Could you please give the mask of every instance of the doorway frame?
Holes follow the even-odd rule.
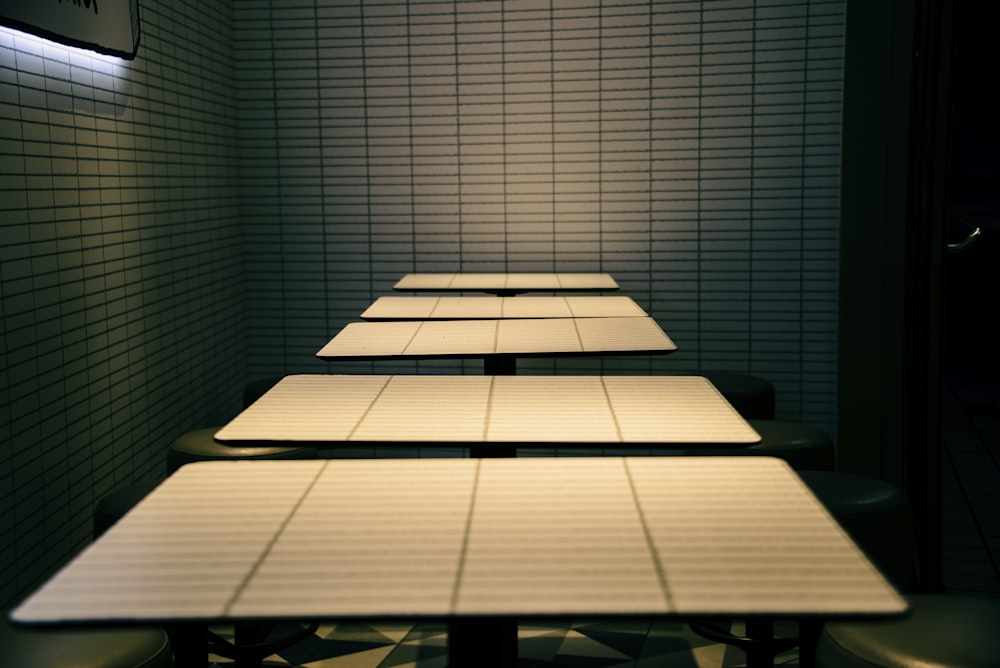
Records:
[[[845,48],[838,357],[838,470],[884,479],[906,490],[913,504],[917,538],[918,588],[923,591],[942,591],[942,435],[941,418],[944,234],[946,217],[950,109],[952,0],[903,0],[887,3],[848,0]]]

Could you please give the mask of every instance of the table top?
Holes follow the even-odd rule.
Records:
[[[471,296],[382,296],[360,315],[366,321],[499,319],[622,317],[644,317],[648,315],[632,298],[624,296],[532,296],[510,297]]]
[[[637,354],[668,354],[678,348],[651,317],[609,317],[604,318],[570,318],[363,322],[349,323],[316,354],[320,359],[345,361],[352,360],[462,358],[500,356],[526,357]]]
[[[11,620],[24,624],[209,622],[257,619],[401,619],[494,616],[531,619],[565,615],[847,617],[902,614],[907,605],[784,462],[765,457],[591,458],[332,460],[204,462],[184,466],[11,613]]]
[[[416,444],[467,447],[484,444],[513,444],[525,447],[563,445],[582,447],[607,447],[642,444],[646,446],[749,445],[760,441],[760,436],[703,376],[489,376],[467,375],[291,375],[282,380],[216,433],[215,439],[223,443]]]
[[[393,287],[397,291],[419,292],[424,291],[461,291],[484,292],[509,295],[537,291],[553,292],[576,291],[603,291],[619,289],[619,285],[609,274],[603,273],[416,273],[403,276]]]

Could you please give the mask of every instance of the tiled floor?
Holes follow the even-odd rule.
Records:
[[[944,584],[947,592],[1000,596],[1000,376],[962,369],[949,372],[944,389]]]
[[[1000,597],[1000,379],[964,369],[948,373],[944,397],[945,449],[944,474],[944,551],[946,592]],[[686,668],[722,668],[745,665],[742,652],[702,639],[680,622],[603,621],[574,621],[542,626],[522,624],[520,628],[520,649],[523,667],[601,668],[675,666]],[[315,668],[443,668],[446,664],[446,636],[443,624],[426,622],[369,625],[354,623],[322,625],[314,636],[265,661],[265,666]],[[779,666],[799,666],[795,651],[778,658]],[[218,666],[232,665],[227,661],[220,660]]]
[[[667,666],[682,668],[718,668],[746,665],[742,652],[701,638],[679,622],[579,621],[543,625],[521,624],[519,628],[520,668],[648,668]],[[315,636],[265,661],[266,667],[335,668],[445,668],[447,664],[447,640],[444,624],[424,622],[415,624],[401,623],[384,623],[373,626],[359,623],[331,624],[319,627]],[[799,665],[794,651],[778,657],[775,664],[787,668]],[[217,666],[230,665],[223,661],[218,661]]]

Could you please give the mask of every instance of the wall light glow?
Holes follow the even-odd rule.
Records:
[[[28,33],[4,26],[0,26],[0,44],[11,46],[15,52],[21,52],[31,54],[45,59],[89,68],[97,72],[112,75],[116,74],[126,61],[119,57],[95,52],[87,49],[66,45]]]

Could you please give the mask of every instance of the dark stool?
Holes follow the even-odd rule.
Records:
[[[95,539],[101,535],[158,486],[158,482],[154,480],[145,480],[140,482],[117,489],[99,500],[95,509],[93,524],[94,529],[93,534]]]
[[[912,584],[915,576],[916,548],[912,507],[905,492],[893,485],[881,480],[843,472],[817,471],[799,471],[799,476],[817,498],[891,583],[903,590]],[[814,653],[822,628],[819,622],[802,624],[800,630],[801,639],[800,653],[808,656]]]
[[[312,635],[318,627],[317,621],[304,626],[289,623],[269,622],[241,622],[233,626],[232,640],[228,640],[214,631],[208,631],[208,647],[210,652],[234,660],[234,668],[256,668],[262,665],[264,657],[277,653]],[[159,484],[154,480],[147,480],[115,490],[100,500],[95,511],[94,524],[95,539],[101,535],[152,491]],[[103,665],[84,663],[79,665],[85,667]],[[159,668],[159,664],[150,663],[147,668]],[[118,664],[108,664],[109,668],[117,668]],[[144,668],[148,664],[135,664]],[[122,664],[123,668],[133,664]],[[0,666],[8,665],[0,661]],[[75,662],[71,668],[77,668]]]
[[[7,620],[8,611],[4,609],[0,630],[0,665],[14,667],[77,668],[172,668],[173,655],[167,634],[161,627],[100,628],[88,629],[41,628],[13,627]]]
[[[762,437],[761,442],[743,449],[745,454],[767,455],[784,459],[795,470],[809,470],[832,471],[835,467],[835,447],[831,438],[822,430],[810,425],[790,421],[749,419],[749,423]]]
[[[919,666],[923,668],[984,668],[1000,666],[1000,600],[965,596],[921,594],[908,596],[912,614],[898,619],[828,622],[820,636],[816,651],[816,668],[869,668],[873,666]]]
[[[799,471],[800,477],[837,521],[897,588],[904,589],[912,584],[915,573],[915,547],[914,524],[911,505],[904,491],[884,481],[848,473],[824,471]]]
[[[763,419],[770,420],[775,418],[775,390],[771,382],[753,375],[716,371],[691,371],[689,372],[668,372],[667,375],[701,375],[707,378],[735,409],[746,419]]]
[[[685,455],[712,456],[772,456],[785,460],[794,470],[833,470],[835,463],[835,449],[832,439],[823,431],[809,425],[787,421],[749,419],[748,423],[761,435],[761,441],[753,445],[742,447],[693,447],[680,451]]]
[[[218,426],[186,432],[172,443],[167,458],[168,470],[171,474],[185,464],[202,461],[298,459],[315,459],[318,455],[318,448],[306,446],[230,446],[214,441]],[[231,642],[214,633],[209,633],[209,650],[213,653],[233,659],[237,668],[261,667],[264,658],[305,639],[319,627],[316,621],[305,626],[292,626],[291,632],[272,633],[276,628],[289,626],[273,622],[248,622],[234,624],[234,638]]]
[[[273,376],[268,378],[257,379],[249,382],[245,385],[243,395],[243,404],[244,408],[248,407],[263,395],[281,380],[285,376]]]
[[[318,448],[306,446],[232,446],[219,443],[214,440],[214,435],[220,427],[210,427],[189,432],[182,435],[171,444],[167,459],[168,472],[172,473],[185,464],[201,461],[246,459],[253,460],[296,459],[315,459],[318,455]]]
[[[901,588],[910,583],[914,574],[915,541],[911,506],[905,493],[887,482],[855,475],[824,470],[814,471],[799,471],[799,476],[830,513],[879,568],[888,579]],[[797,635],[774,638],[769,627],[761,626],[765,631],[754,638],[749,631],[744,637],[733,634],[723,625],[712,621],[699,621],[688,624],[696,633],[712,640],[737,647],[747,654],[770,657],[799,645],[801,654],[812,655],[822,629],[818,622],[802,622]],[[757,620],[758,625],[767,624]]]

